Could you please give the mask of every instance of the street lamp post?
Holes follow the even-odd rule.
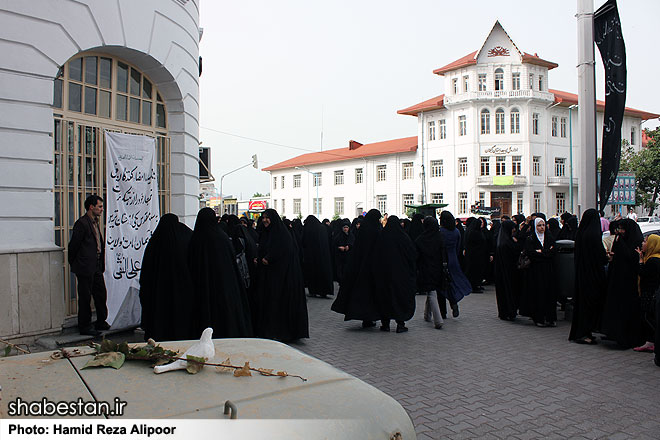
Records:
[[[573,158],[572,127],[572,111],[574,108],[578,108],[578,105],[572,105],[568,107],[569,111],[569,180],[569,190],[570,210],[571,214],[574,214],[573,191]]]
[[[224,200],[222,192],[223,181],[224,177],[249,166],[253,166],[256,170],[258,167],[258,161],[257,156],[256,154],[252,156],[252,161],[249,163],[231,171],[222,175],[220,179],[220,187],[219,191],[222,202],[223,208],[223,213],[221,214],[224,214]]]

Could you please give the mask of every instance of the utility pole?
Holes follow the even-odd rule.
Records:
[[[596,142],[596,109],[595,86],[595,73],[593,23],[593,0],[577,0],[578,48],[578,103],[579,107],[578,122],[580,129],[580,166],[578,196],[578,214],[589,208],[597,208],[597,192],[596,169],[597,165]]]

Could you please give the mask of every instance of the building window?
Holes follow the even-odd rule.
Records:
[[[344,174],[343,170],[338,170],[334,171],[334,184],[337,185],[343,185],[344,183]]]
[[[273,177],[273,189],[277,189],[277,177]]]
[[[481,207],[485,206],[485,192],[479,192],[479,203]]]
[[[446,121],[443,119],[439,121],[439,138],[442,139],[446,139]]]
[[[523,211],[524,192],[517,192],[517,212],[518,214],[522,214],[524,210]]]
[[[314,215],[319,216],[321,215],[322,202],[322,198],[313,198],[313,206],[314,210],[313,211]]]
[[[505,132],[505,114],[503,109],[500,108],[496,110],[496,134],[504,134]]]
[[[443,193],[431,193],[430,195],[432,205],[433,204],[442,204],[443,202]]]
[[[539,133],[539,114],[537,113],[533,113],[532,118],[532,132],[534,135],[538,135]]]
[[[334,200],[334,214],[337,215],[343,215],[344,213],[344,198],[342,197],[336,197]]]
[[[405,212],[406,208],[406,205],[413,205],[414,203],[414,194],[403,194],[402,197],[402,212]]]
[[[280,186],[283,190],[285,186],[285,176],[281,176],[281,179]]]
[[[285,199],[282,199],[281,202],[281,214],[285,214]]]
[[[469,92],[469,76],[465,75],[467,76],[463,76],[463,89],[465,93]]]
[[[515,90],[520,90],[520,83],[521,85],[520,78],[520,74],[519,72],[516,72],[512,73],[512,89]]]
[[[378,165],[376,168],[377,175],[376,176],[376,181],[385,181],[386,179],[386,165]]]
[[[458,80],[459,79],[456,78],[452,79],[452,84],[453,92],[454,94],[458,94]]]
[[[299,188],[301,185],[301,175],[299,174],[297,174],[293,176],[293,187],[295,188]]]
[[[405,180],[413,179],[413,162],[405,162],[407,163],[402,163],[402,179]]]
[[[543,80],[543,76],[541,75],[539,75],[538,87],[539,91],[543,91],[544,87]]]
[[[558,133],[558,117],[556,116],[552,116],[551,121],[551,133],[553,137],[557,137]]]
[[[495,70],[495,90],[498,91],[504,90],[504,74],[503,69],[499,68]]]
[[[518,176],[522,175],[521,169],[522,157],[523,156],[512,156],[512,175],[514,176]]]
[[[482,135],[491,133],[490,132],[490,113],[487,109],[483,109],[481,112],[481,133]]]
[[[534,156],[533,159],[533,175],[536,176],[541,176],[541,160],[540,156]]]
[[[442,177],[443,175],[443,160],[433,160],[430,162],[431,168],[431,177]]]
[[[541,192],[534,192],[533,196],[534,208],[534,212],[541,212]]]
[[[273,199],[273,208],[276,212],[277,210],[277,199]]]
[[[311,173],[313,174],[313,186],[316,187],[321,186],[322,184],[322,173],[320,172]]]
[[[356,168],[355,171],[355,183],[357,184],[361,184],[363,181],[363,169],[361,168]]]
[[[529,89],[532,90],[534,89],[534,76],[533,74],[529,74]]]
[[[464,214],[468,212],[468,199],[467,192],[460,192],[458,193],[459,205],[459,214]]]
[[[462,158],[458,158],[458,166],[459,170],[458,171],[458,176],[460,177],[469,175],[468,174],[468,169],[467,158],[465,157],[460,157]]]
[[[635,127],[631,127],[630,143],[631,145],[635,145],[636,143],[636,132]]]
[[[496,156],[496,175],[499,176],[506,175],[506,156]]]
[[[435,140],[436,136],[435,131],[435,121],[429,121],[428,126],[428,140],[431,141]]]
[[[467,131],[466,120],[466,116],[464,115],[462,115],[458,117],[459,125],[459,136],[463,136],[466,135]]]
[[[564,158],[555,158],[555,176],[560,177],[566,176],[565,175],[565,167],[566,159]]]
[[[301,213],[301,199],[294,199],[293,202],[293,214],[296,215],[300,215]]]
[[[566,206],[565,193],[561,192],[562,193],[557,192],[559,193],[556,193],[556,215],[559,215],[565,212],[566,212]]]
[[[376,196],[377,200],[377,207],[379,211],[383,214],[387,213],[387,196],[385,195],[378,195]]]
[[[511,126],[511,133],[514,134],[519,134],[520,132],[520,114],[518,109],[516,108],[515,108],[511,110],[510,118]]]
[[[490,157],[482,156],[480,162],[480,175],[483,176],[489,176],[490,174],[489,167],[490,161]]]
[[[482,92],[483,91],[487,91],[487,75],[485,74],[479,74],[478,77],[478,91]]]
[[[566,130],[567,118],[563,117],[560,120],[560,133],[562,138],[566,138],[567,137]]]

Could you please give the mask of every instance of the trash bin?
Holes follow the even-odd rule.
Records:
[[[558,302],[562,304],[562,309],[565,310],[565,319],[568,320],[572,319],[572,305],[570,299],[574,298],[575,292],[575,263],[574,258],[575,242],[572,240],[558,240],[555,244],[557,251],[554,258],[554,265],[556,273],[555,279],[557,280],[557,296]]]

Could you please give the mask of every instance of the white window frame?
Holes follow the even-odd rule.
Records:
[[[502,176],[506,175],[506,156],[495,156],[496,158],[495,166],[496,176]]]
[[[445,119],[441,119],[440,121],[439,119],[439,138],[442,139],[446,139],[446,121]]]
[[[517,212],[518,214],[522,214],[524,211],[524,192],[520,191],[518,192],[517,193]]]
[[[510,116],[511,130],[511,134],[519,134],[520,132],[520,114],[519,109],[515,108],[511,110]]]
[[[558,135],[558,117],[556,116],[552,116],[551,119],[551,134],[553,137],[557,137]]]
[[[512,156],[511,161],[512,159],[512,175],[514,176],[518,176],[522,175],[522,156]]]
[[[277,176],[273,176],[273,190],[277,189]]]
[[[402,194],[402,212],[405,212],[406,208],[406,205],[410,205],[414,204],[414,194]]]
[[[495,80],[494,85],[494,90],[497,91],[503,91],[504,89],[504,70],[501,68],[497,68],[495,71],[494,76]]]
[[[481,133],[483,135],[490,134],[490,113],[488,109],[482,109],[480,113],[480,117]]]
[[[533,195],[534,208],[534,212],[541,212],[541,192],[534,192]]]
[[[452,87],[453,93],[454,95],[458,94],[458,78],[453,78],[452,81]]]
[[[387,213],[387,195],[377,195],[376,197],[378,210],[381,212],[381,215]]]
[[[566,117],[562,117],[560,120],[560,135],[562,138],[566,138],[567,137],[567,133],[566,129],[567,125],[567,119]]]
[[[337,215],[344,215],[344,197],[335,197],[334,202],[334,214]]]
[[[464,75],[463,78],[463,89],[465,93],[469,92],[469,75]]]
[[[344,171],[342,170],[335,170],[334,173],[334,185],[343,185],[344,183]]]
[[[460,115],[459,117],[458,115],[459,129],[459,136],[465,136],[467,133],[467,123],[466,116],[464,115]]]
[[[296,215],[300,215],[301,213],[301,199],[294,199],[293,202],[293,214]]]
[[[488,156],[481,156],[480,161],[480,175],[483,176],[489,176],[490,174],[490,157]]]
[[[520,90],[521,83],[520,78],[520,72],[513,72],[512,75],[512,90]]]
[[[555,176],[558,177],[565,177],[566,173],[565,174],[566,164],[566,158],[556,157],[555,158]]]
[[[301,174],[297,174],[293,175],[293,188],[300,188],[301,186]]]
[[[285,176],[281,176],[280,183],[281,190],[282,189],[286,188],[285,187]]]
[[[458,177],[463,177],[468,175],[468,166],[467,157],[459,157],[458,160]]]
[[[539,135],[539,123],[540,117],[539,113],[533,113],[532,116],[532,133],[535,135]]]
[[[478,91],[483,92],[483,91],[487,91],[487,74],[486,74],[480,73],[482,74],[478,74]]]
[[[313,182],[313,186],[315,187],[322,186],[322,172],[314,172],[313,174],[312,172]]]
[[[499,107],[496,111],[495,115],[496,123],[496,134],[505,134],[505,113],[503,109]]]
[[[566,212],[566,194],[563,192],[558,192],[555,194],[556,206],[556,214],[559,215],[565,212]]]
[[[435,121],[429,121],[428,124],[428,140],[431,141],[435,140],[436,138],[435,125]]]
[[[387,167],[386,165],[378,165],[376,168],[376,180],[377,182],[381,182],[386,180],[387,175],[386,171]]]
[[[533,156],[532,163],[533,161],[533,176],[541,176],[541,157],[539,156]]]
[[[363,179],[364,175],[363,168],[356,168],[355,171],[355,182],[356,184],[360,184],[363,183]]]
[[[459,214],[464,214],[468,213],[468,193],[466,192],[459,192],[458,194],[459,206],[458,205],[459,210]]]
[[[443,194],[444,193],[431,193],[430,195],[431,203],[436,204],[442,204],[444,199]]]
[[[443,175],[443,161],[444,160],[441,159],[437,160],[433,160],[430,162],[431,172],[431,177],[442,177]]]
[[[402,180],[410,180],[414,178],[413,173],[414,175],[414,169],[413,162],[405,162],[403,163],[402,164]]]
[[[322,198],[313,198],[313,214],[317,216],[317,217],[321,215],[322,209]]]

